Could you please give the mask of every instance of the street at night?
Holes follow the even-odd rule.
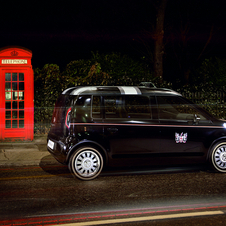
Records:
[[[95,221],[104,221],[108,219],[118,219],[117,225],[123,225],[119,219],[130,218],[136,218],[150,216],[206,212],[210,212],[214,215],[197,217],[179,217],[174,220],[170,219],[162,219],[151,221],[154,225],[173,225],[177,222],[180,224],[199,221],[203,224],[203,218],[206,222],[205,225],[210,225],[216,221],[223,224],[224,212],[226,208],[226,194],[225,190],[226,174],[212,173],[205,169],[201,170],[176,170],[162,173],[150,169],[144,172],[108,171],[104,171],[97,179],[90,181],[83,181],[73,178],[66,166],[62,166],[57,163],[53,165],[41,165],[44,159],[40,162],[40,166],[8,167],[4,167],[0,169],[1,192],[0,215],[1,225],[9,225],[12,223],[18,225],[24,222],[29,225],[40,225],[64,223],[73,223]],[[150,221],[143,221],[139,222],[128,223],[128,225],[145,225],[149,225]],[[214,222],[208,219],[214,219]],[[218,216],[220,210],[221,214]]]
[[[1,30],[0,43],[0,226],[34,226],[59,225],[63,226],[90,225],[147,225],[162,226],[225,225],[226,218],[226,51],[225,2],[208,0],[203,1],[159,0],[76,0],[72,1],[45,1],[45,5],[38,1],[2,1],[0,17]]]

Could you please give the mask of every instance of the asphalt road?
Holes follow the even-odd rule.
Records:
[[[132,173],[119,171],[116,173],[113,171],[106,171],[93,181],[83,181],[73,178],[69,172],[66,166],[56,164],[51,166],[46,165],[21,167],[1,167],[0,172],[0,225],[20,225],[25,222],[30,225],[40,225],[79,222],[84,222],[134,218],[134,222],[123,222],[118,221],[113,225],[149,225],[150,221],[154,225],[200,225],[225,225],[226,197],[226,174],[212,173],[205,170],[185,171],[184,172],[176,170],[172,171],[158,172],[149,169],[144,172],[140,172],[136,171]],[[142,217],[149,217],[175,214],[206,213],[212,213],[195,216],[184,215],[173,219],[151,219]],[[138,217],[142,221],[135,222]]]

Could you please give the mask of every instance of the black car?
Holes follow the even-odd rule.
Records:
[[[66,89],[57,100],[53,114],[50,131],[48,135],[47,146],[50,153],[60,162],[64,164],[68,164],[71,173],[82,180],[90,180],[96,178],[102,170],[103,166],[116,166],[167,165],[196,164],[209,163],[213,169],[219,172],[226,172],[226,121],[218,120],[202,109],[183,97],[177,92],[167,89],[141,87],[117,86],[103,86],[93,87],[77,87]]]

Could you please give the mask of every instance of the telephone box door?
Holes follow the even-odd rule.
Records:
[[[25,102],[24,75],[24,71],[12,72],[14,71],[8,71],[4,73],[5,75],[5,82],[4,80],[5,86],[5,99],[4,103],[5,107],[5,114],[3,114],[3,117],[5,122],[4,137],[25,137],[25,117],[24,106],[25,108]]]

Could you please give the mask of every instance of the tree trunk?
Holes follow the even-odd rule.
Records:
[[[163,62],[164,48],[164,44],[163,40],[164,36],[164,23],[165,11],[167,3],[167,0],[159,0],[156,7],[156,24],[155,33],[154,40],[155,38],[154,57],[154,73],[155,77],[158,77],[161,81],[163,77]]]
[[[188,69],[184,71],[184,73],[185,85],[188,85],[189,84],[190,70]]]

